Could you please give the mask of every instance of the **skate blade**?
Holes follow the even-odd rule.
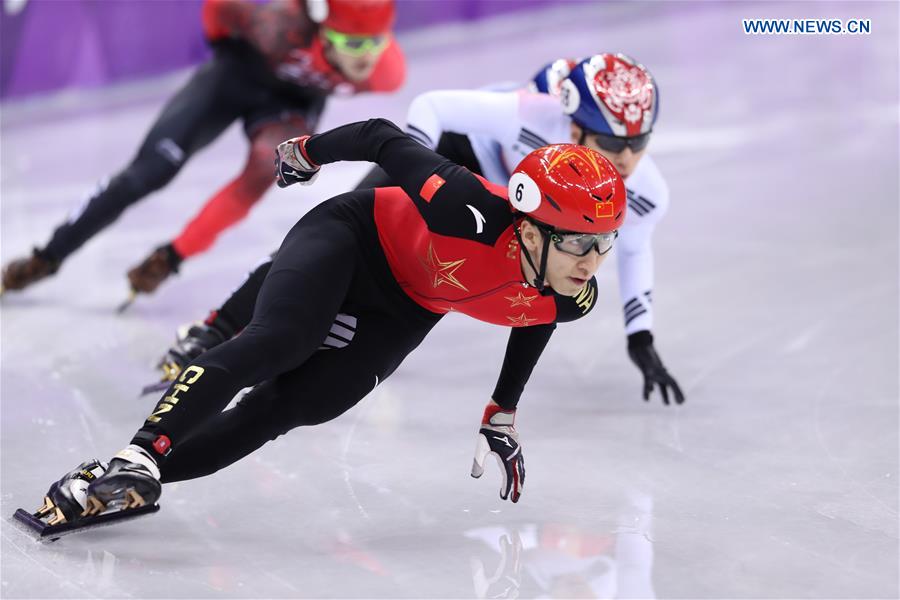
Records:
[[[141,390],[139,396],[140,397],[153,393],[161,392],[167,389],[171,384],[171,380],[165,380],[154,383],[146,385]]]
[[[163,380],[171,382],[175,380],[181,374],[182,368],[173,362],[169,361],[163,363],[160,368],[163,372]]]
[[[49,517],[46,522],[49,525],[58,525],[66,522],[67,521],[61,509],[53,503],[49,496],[44,496],[44,504],[33,514],[36,518],[43,519]]]
[[[137,291],[132,289],[129,293],[129,295],[116,309],[116,314],[122,314],[133,304],[137,297],[138,293]]]
[[[52,542],[64,536],[99,528],[139,518],[157,512],[161,506],[157,504],[146,504],[140,507],[122,510],[84,518],[74,522],[67,522],[55,525],[51,525],[41,520],[38,516],[23,509],[17,509],[13,516],[13,523],[21,530],[40,542]]]
[[[129,489],[126,493],[127,500],[126,509],[135,509],[147,506],[147,503],[141,495],[133,489]]]
[[[162,362],[159,367],[163,372],[162,379],[158,382],[144,386],[141,390],[139,397],[152,393],[159,392],[166,390],[171,384],[181,373],[181,368],[171,362]]]
[[[98,516],[102,513],[107,510],[107,506],[105,505],[94,496],[88,496],[86,500],[86,506],[84,510],[81,514],[81,517]]]
[[[110,512],[129,510],[143,507],[148,504],[140,494],[133,488],[127,488],[125,492],[124,498],[114,499],[105,505],[100,499],[93,495],[87,497],[85,510],[81,513],[81,518],[97,516]]]

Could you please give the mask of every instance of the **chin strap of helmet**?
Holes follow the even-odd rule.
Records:
[[[550,232],[539,226],[538,227],[542,234],[543,240],[543,249],[541,254],[540,269],[536,268],[528,250],[524,244],[520,232],[518,223],[514,228],[515,235],[528,264],[536,274],[535,279],[531,283],[539,292],[543,292],[545,285],[544,279],[545,279],[550,242]]]

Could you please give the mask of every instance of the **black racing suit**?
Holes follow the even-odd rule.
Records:
[[[324,202],[305,215],[289,232],[261,286],[250,323],[238,336],[200,355],[170,387],[132,442],[156,455],[164,483],[199,477],[222,469],[297,426],[323,423],[344,413],[390,375],[443,316],[422,307],[397,282],[382,246],[374,216],[377,190],[352,191]],[[419,199],[416,204],[428,229],[444,237],[475,240],[470,216],[461,226],[434,216],[470,203],[481,207],[494,231],[508,231],[514,217],[505,199],[490,192],[472,174],[415,142],[387,121],[377,120],[345,126],[311,138],[307,146],[314,160],[325,163],[341,160],[367,160],[378,163],[408,194],[401,201],[413,202],[425,182],[439,175],[445,179],[443,200],[430,205]],[[577,319],[590,311],[597,286],[591,279],[589,304],[546,291],[556,316],[553,322],[513,328],[493,399],[504,408],[514,408],[531,373],[557,322]],[[221,412],[239,390],[255,386],[233,409]],[[156,445],[163,435],[164,445]]]

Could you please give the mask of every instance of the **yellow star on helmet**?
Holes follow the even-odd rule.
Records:
[[[453,287],[468,291],[468,289],[455,277],[454,273],[465,263],[466,259],[462,259],[453,261],[441,261],[434,251],[433,245],[430,241],[425,259],[419,258],[420,263],[432,279],[432,284],[435,289],[440,285],[445,283]]]

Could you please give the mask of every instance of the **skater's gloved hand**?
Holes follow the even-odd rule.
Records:
[[[670,390],[676,404],[683,404],[685,398],[678,384],[672,376],[668,373],[654,347],[652,333],[643,329],[628,336],[628,352],[631,359],[642,373],[644,378],[643,395],[645,401],[649,401],[649,397],[655,386],[659,387],[664,404],[669,405]]]
[[[480,478],[484,472],[485,457],[491,453],[498,461],[503,479],[500,492],[500,498],[517,502],[524,487],[525,475],[524,460],[516,431],[514,427],[515,409],[505,410],[492,401],[486,406],[478,435],[471,475],[475,478]]]
[[[176,342],[166,353],[157,366],[163,371],[163,380],[173,380],[178,377],[182,370],[201,354],[233,337],[220,328],[204,323],[195,323],[179,327],[176,333]]]
[[[305,149],[305,145],[310,136],[307,135],[285,141],[277,146],[275,160],[277,185],[282,188],[298,183],[305,185],[313,183],[320,169],[308,156]]]

